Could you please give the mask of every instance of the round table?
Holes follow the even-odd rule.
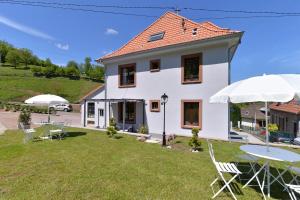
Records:
[[[267,181],[268,197],[270,197],[270,186],[272,183],[280,178],[282,179],[282,176],[288,169],[281,173],[276,177],[275,177],[274,176],[270,174],[269,166],[269,162],[270,160],[283,162],[287,162],[291,163],[300,162],[300,155],[294,152],[279,148],[275,147],[266,146],[258,145],[243,145],[239,147],[241,148],[240,149],[246,153],[266,160],[264,164],[254,175],[244,186],[245,188],[255,177],[259,183],[259,181],[257,177],[260,172],[264,169],[265,169],[267,176]],[[273,176],[274,178],[274,179],[270,185],[270,176]],[[261,187],[263,194],[264,196],[263,188]]]

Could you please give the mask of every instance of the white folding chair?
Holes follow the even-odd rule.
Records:
[[[216,168],[218,173],[218,177],[210,184],[211,189],[212,188],[214,195],[212,198],[213,199],[219,195],[225,188],[227,188],[231,194],[233,198],[233,199],[237,200],[232,190],[230,185],[233,180],[238,176],[242,174],[243,173],[239,171],[234,163],[230,163],[218,162],[215,160],[213,148],[211,143],[208,140],[209,153],[214,165],[215,165]],[[213,187],[213,185],[220,179],[224,182],[224,186],[217,192],[215,194]],[[225,173],[228,173],[233,175],[233,176],[230,180],[226,181],[223,174]]]
[[[299,195],[300,195],[300,185],[296,185],[286,184],[289,195],[291,199],[291,200],[295,200],[299,199],[299,197],[297,198],[296,194]]]

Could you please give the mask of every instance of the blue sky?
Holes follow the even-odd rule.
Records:
[[[138,17],[85,12],[46,8],[33,7],[21,5],[11,5],[0,3],[0,39],[8,41],[17,47],[23,47],[31,49],[34,53],[42,58],[50,58],[55,64],[64,64],[71,60],[82,62],[85,56],[90,56],[95,59],[118,48],[144,29],[156,19],[154,18]],[[300,17],[242,19],[210,20],[222,27],[227,27],[232,29],[245,31],[242,41],[232,63],[232,80],[234,81],[256,75],[275,73],[300,73],[300,40],[299,33],[300,21]],[[197,1],[181,1],[177,0],[161,1],[95,1],[90,0],[84,1],[68,0],[62,2],[69,3],[136,6],[173,6],[215,9],[269,11],[292,12],[296,12],[300,11],[300,4],[297,5],[294,0],[287,0],[283,1],[279,0],[267,1],[257,0],[247,1],[235,0],[219,1],[215,0]],[[235,13],[225,13],[198,11],[190,11],[182,10],[180,14],[192,19],[213,17],[230,16],[240,16],[243,14]],[[166,10],[132,9],[107,9],[101,10],[125,12],[159,16],[163,14]]]

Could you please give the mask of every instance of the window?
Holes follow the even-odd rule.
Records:
[[[202,127],[202,101],[200,100],[182,100],[181,107],[182,107],[181,112],[182,129],[183,128],[197,128],[201,129]]]
[[[99,109],[99,114],[102,118],[104,115],[104,110],[103,109]]]
[[[151,60],[150,63],[150,72],[156,72],[160,70],[160,60],[158,59],[156,60]]]
[[[182,64],[181,69],[182,67],[182,82],[183,84],[190,83],[201,83],[202,81],[202,54],[200,53],[198,54],[188,55],[182,56],[181,60]]]
[[[151,100],[149,101],[150,105],[150,112],[160,112],[160,100]]]
[[[132,124],[134,124],[136,119],[136,103],[134,102],[126,102],[125,107],[125,123]],[[122,123],[123,121],[123,104],[124,104],[123,102],[119,102],[118,105],[118,114],[119,122]]]
[[[87,112],[88,110],[87,115],[87,117],[90,118],[94,118],[95,116],[95,103],[93,102],[89,102],[87,106]]]
[[[157,34],[150,35],[148,42],[156,41],[159,40],[163,39],[165,32],[161,32],[159,33],[155,33]]]
[[[135,87],[136,81],[135,75],[136,71],[136,65],[134,64],[126,64],[128,65],[123,65],[119,66],[119,87]]]

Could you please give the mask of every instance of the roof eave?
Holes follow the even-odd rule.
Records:
[[[97,62],[101,63],[113,61],[113,60],[126,57],[129,56],[133,56],[142,54],[147,53],[153,52],[158,50],[162,50],[170,48],[174,48],[182,46],[189,44],[199,43],[203,44],[208,43],[208,46],[210,42],[216,42],[220,41],[227,39],[236,38],[236,36],[239,40],[238,41],[240,42],[242,37],[244,33],[243,31],[240,32],[236,32],[228,35],[218,36],[210,38],[202,39],[203,40],[198,40],[187,42],[177,44],[169,45],[151,49],[139,51],[122,55],[113,57],[105,58],[102,57],[96,60]]]

